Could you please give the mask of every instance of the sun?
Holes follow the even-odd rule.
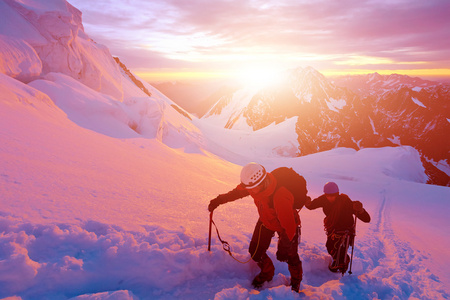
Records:
[[[244,67],[236,70],[234,77],[237,82],[245,87],[251,88],[260,89],[273,86],[278,84],[281,80],[281,71],[279,68],[272,66],[253,66],[249,67]]]

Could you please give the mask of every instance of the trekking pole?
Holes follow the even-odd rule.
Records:
[[[348,272],[351,276],[352,272],[351,270],[352,268],[353,255],[355,242],[356,232],[356,225],[357,217],[355,214],[354,229],[354,236],[352,244],[352,249],[350,265],[349,272]]]
[[[212,229],[213,215],[213,211],[211,211],[210,214],[209,230],[208,248],[208,251],[211,251],[211,233]]]

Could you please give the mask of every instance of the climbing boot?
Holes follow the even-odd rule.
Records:
[[[253,287],[258,288],[262,287],[262,286],[265,282],[269,282],[273,279],[275,270],[275,268],[271,260],[266,254],[261,261],[257,263],[261,270],[261,272],[256,276],[252,282]]]
[[[294,266],[288,265],[288,268],[291,275],[291,289],[296,292],[299,293],[300,288],[300,284],[302,280],[303,273],[302,269],[302,265],[300,261],[300,264],[296,266]]]

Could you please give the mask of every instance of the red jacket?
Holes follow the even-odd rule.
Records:
[[[270,179],[270,184],[266,189],[259,193],[253,194],[240,183],[234,190],[220,196],[223,198],[222,203],[230,202],[249,195],[254,199],[254,202],[257,207],[260,219],[265,227],[273,231],[281,232],[284,230],[291,241],[296,233],[297,226],[300,225],[300,219],[297,210],[293,208],[294,197],[291,192],[282,186],[276,190],[277,182],[275,178],[271,173],[267,173]]]

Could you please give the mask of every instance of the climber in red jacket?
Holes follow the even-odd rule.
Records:
[[[256,163],[250,163],[243,167],[240,175],[241,183],[234,189],[226,194],[222,194],[210,201],[208,208],[210,213],[221,204],[227,203],[249,195],[253,198],[259,214],[259,219],[255,227],[249,247],[249,252],[252,258],[262,270],[253,280],[252,285],[257,288],[262,286],[266,282],[271,281],[274,275],[275,268],[272,261],[266,252],[269,247],[272,238],[276,231],[279,237],[276,256],[279,261],[287,262],[291,277],[291,289],[299,293],[300,283],[303,275],[302,266],[298,253],[298,244],[300,232],[300,219],[297,210],[293,208],[294,198],[293,194],[286,188],[282,186],[277,188],[277,182],[274,176],[270,173],[266,171],[264,167]]]

